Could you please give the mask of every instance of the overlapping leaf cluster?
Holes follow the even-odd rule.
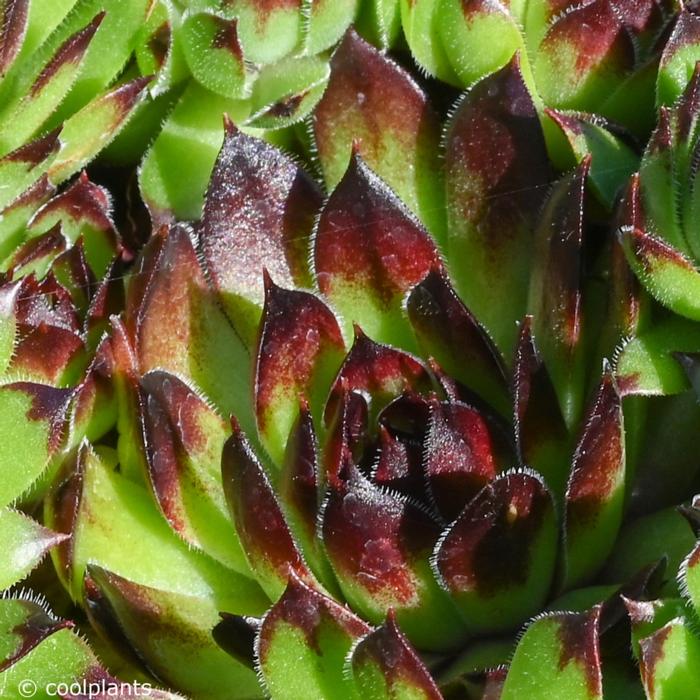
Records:
[[[128,698],[118,679],[164,687],[155,697],[229,698],[693,698],[700,688],[698,510],[697,393],[700,383],[695,220],[700,24],[694,8],[654,2],[510,3],[439,0],[157,2],[8,2],[0,3],[0,428],[1,564],[0,685],[3,697],[21,697],[21,681],[92,683]],[[150,228],[120,177],[136,161]],[[382,51],[390,48],[405,65],[416,64],[438,80],[404,69]],[[101,166],[67,181],[99,154]],[[93,180],[117,182],[117,198]]]

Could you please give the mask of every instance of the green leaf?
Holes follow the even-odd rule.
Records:
[[[443,191],[439,155],[439,121],[425,93],[407,72],[362,39],[350,29],[331,58],[331,73],[326,92],[313,113],[313,134],[327,187],[331,190],[338,185],[347,169],[354,149],[374,172],[387,183],[411,211],[415,213],[438,241],[444,237]]]
[[[648,700],[694,700],[697,694],[697,689],[700,685],[700,641],[684,622],[682,618],[678,618],[668,623],[649,637],[640,640],[640,672]]]
[[[461,85],[460,80],[452,68],[442,41],[441,33],[442,17],[440,5],[441,0],[401,0],[401,18],[404,35],[415,60],[429,75],[435,76],[441,80],[453,85]]]
[[[213,600],[207,596],[187,595],[141,585],[95,565],[90,565],[87,570],[86,589],[87,600],[93,616],[97,612],[113,622],[152,672],[165,683],[183,690],[193,697],[224,698],[233,690],[238,697],[257,698],[262,696],[254,670],[229,657],[212,639],[211,630],[219,620],[218,612],[221,608],[237,612],[251,612],[255,610],[254,600],[247,600],[244,593],[233,591],[229,600]]]
[[[506,65],[517,51],[524,47],[521,34],[516,22],[505,5],[498,0],[439,0],[439,28],[444,50],[453,69],[463,86],[467,87]]]
[[[250,98],[251,106],[251,116],[245,121],[248,126],[264,129],[277,129],[287,127],[300,121],[309,115],[321,98],[325,90],[330,73],[328,62],[315,56],[300,56],[293,58],[289,58],[262,68],[256,78]]]
[[[80,599],[87,564],[95,564],[138,584],[181,595],[209,599],[219,609],[228,609],[247,614],[258,614],[266,608],[267,600],[258,586],[251,580],[229,569],[205,554],[192,549],[174,533],[160,513],[147,490],[114,470],[114,466],[84,443],[78,451],[76,467],[69,471],[45,505],[46,522],[55,529],[71,533],[71,548],[67,553],[59,551],[60,568],[68,567],[68,583],[74,599]]]
[[[310,55],[317,54],[335,45],[352,22],[357,12],[358,5],[363,0],[302,0],[301,11],[305,19],[302,23],[304,53]]]
[[[243,97],[246,91],[246,68],[239,38],[238,19],[230,19],[211,12],[188,12],[183,16],[180,31],[184,56],[195,79],[207,89],[225,98],[231,99]]]
[[[96,15],[90,23],[65,41],[38,74],[36,78],[25,94],[20,93],[0,110],[1,125],[0,130],[0,152],[6,152],[21,145],[32,136],[51,115],[71,88],[80,72],[89,46],[105,16],[103,12]]]
[[[0,189],[0,207],[6,206],[30,187],[44,174],[53,161],[60,145],[58,129],[43,137],[19,148],[0,159],[0,181],[2,185]],[[4,220],[6,216],[4,211],[0,222]]]
[[[11,509],[0,509],[0,540],[5,543],[0,559],[0,591],[8,588],[22,579],[36,567],[49,550],[66,539],[67,535],[55,533],[43,527],[22,513]]]
[[[357,700],[361,697],[354,682],[345,672],[345,660],[355,641],[369,632],[370,628],[347,608],[307,586],[292,575],[283,595],[264,617],[258,635],[255,648],[260,671],[268,694],[279,700],[297,700],[301,698],[312,698],[320,700],[333,700],[339,697],[349,700]]]
[[[598,626],[600,614],[600,606],[585,613],[552,613],[536,618],[528,627],[517,647],[502,691],[501,700],[550,700],[553,696],[571,700],[602,700],[603,695]]]
[[[664,558],[668,561],[667,569],[672,575],[678,571],[689,550],[695,543],[694,534],[685,518],[674,508],[667,508],[631,521],[621,531],[604,573],[605,581],[620,582],[628,580],[643,568]],[[669,580],[662,591],[669,596],[678,595],[676,580]]]
[[[145,89],[152,78],[146,77],[133,80],[104,93],[92,101],[65,121],[61,133],[62,147],[48,171],[53,182],[60,183],[78,171],[112,140],[123,127],[144,94]]]
[[[448,228],[448,258],[451,275],[463,301],[485,327],[504,356],[510,357],[516,342],[518,331],[516,323],[525,315],[534,250],[534,229],[552,179],[552,173],[542,130],[534,103],[523,78],[517,55],[506,67],[482,80],[463,96],[448,122],[445,135],[446,155],[445,161]]]
[[[221,481],[221,452],[229,431],[227,424],[194,389],[173,375],[161,370],[151,370],[140,379],[140,387],[143,393],[140,419],[143,432],[151,486],[161,510],[173,529],[190,545],[205,552],[226,566],[245,575],[251,576],[227,509]]]
[[[65,418],[71,391],[28,382],[17,382],[0,386],[0,436],[3,446],[0,456],[0,506],[8,505],[23,494],[41,475],[48,464],[50,458],[60,448],[63,437]]]
[[[596,195],[608,210],[612,209],[622,188],[638,166],[638,156],[619,138],[609,128],[605,121],[597,117],[575,113],[558,112],[550,109],[544,109],[546,113],[561,131],[571,151],[572,159],[567,159],[566,167],[581,163],[586,156],[591,155],[591,165],[589,173],[589,179]]]
[[[700,58],[700,18],[683,7],[677,19],[672,33],[666,42],[661,57],[658,71],[657,84],[657,105],[672,105],[683,92],[691,77]]]
[[[676,394],[686,391],[689,387],[689,382],[681,366],[672,354],[676,352],[700,352],[700,323],[693,322],[677,317],[671,317],[660,321],[624,345],[616,362],[616,375],[618,384],[623,394],[648,395],[665,395]]]

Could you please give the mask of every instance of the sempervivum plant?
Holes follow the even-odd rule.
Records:
[[[6,150],[0,164],[5,208],[0,217],[0,535],[4,545],[0,564],[0,680],[1,696],[49,695],[48,682],[63,697],[133,697],[144,682],[161,698],[388,698],[695,698],[700,690],[700,579],[697,430],[700,365],[692,242],[698,77],[692,77],[700,35],[693,9],[595,0],[582,6],[434,0],[343,2],[292,0],[98,3],[85,0],[48,13],[48,3],[4,2],[0,52]],[[122,238],[114,225],[114,203],[134,229],[133,208],[90,180],[98,169],[55,191],[104,147],[135,107],[135,117],[105,155],[124,164],[144,149],[139,184],[154,227]],[[450,83],[470,85],[442,121],[438,107],[457,95],[452,88],[412,75],[360,36],[405,51],[399,27],[417,62]],[[655,95],[662,114],[640,161]],[[136,104],[149,79],[151,72],[150,100]],[[297,148],[298,159],[270,142]]]
[[[129,678],[152,678],[194,698],[241,697],[309,698],[374,697],[600,697],[673,692],[675,678],[643,650],[663,646],[666,623],[673,619],[673,662],[690,678],[695,674],[692,617],[679,596],[691,594],[692,555],[680,590],[673,575],[694,543],[693,528],[671,506],[692,494],[695,464],[689,428],[661,455],[678,480],[672,493],[656,493],[654,439],[658,423],[697,419],[698,410],[685,394],[652,407],[633,403],[627,427],[620,387],[608,362],[621,335],[635,333],[646,304],[616,240],[603,226],[613,184],[592,162],[589,143],[614,157],[625,150],[605,126],[552,111],[577,166],[557,178],[547,156],[542,127],[516,58],[472,89],[457,105],[444,132],[445,162],[438,161],[439,125],[425,95],[403,71],[350,32],[335,54],[328,88],[314,113],[312,128],[329,196],[292,158],[226,121],[224,142],[211,177],[200,221],[157,226],[127,280],[123,314],[113,315],[81,382],[63,391],[71,409],[25,410],[27,428],[56,447],[49,456],[28,454],[25,468],[46,476],[26,500],[31,506],[44,492],[43,524],[55,534],[53,564],[73,604],[64,604],[102,647],[119,652]],[[628,226],[637,208],[634,188],[621,199],[614,225]],[[631,608],[642,675],[629,652],[629,622],[621,595]],[[514,633],[536,615],[517,645]],[[441,242],[445,255],[420,221],[424,219]],[[486,326],[469,310],[478,307]]]

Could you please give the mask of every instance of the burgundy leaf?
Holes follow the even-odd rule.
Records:
[[[22,46],[23,41],[26,34],[29,4],[29,0],[4,0],[0,9],[0,77],[5,75],[13,63]]]
[[[314,261],[319,288],[336,306],[348,325],[356,320],[373,337],[391,342],[396,335],[404,347],[411,347],[413,342],[408,331],[399,328],[403,312],[401,308],[403,296],[435,266],[440,264],[437,250],[429,235],[390,189],[365,164],[355,152],[345,174],[323,208],[316,231]]]
[[[344,355],[344,342],[335,316],[322,301],[311,293],[281,289],[266,275],[266,296],[259,338],[255,371],[255,392],[257,425],[266,445],[276,463],[281,463],[287,437],[296,417],[299,396],[303,394],[310,397],[314,416],[320,417],[321,406]]]
[[[390,611],[384,624],[361,639],[352,652],[351,665],[354,677],[361,691],[371,692],[377,688],[372,674],[378,670],[384,680],[388,696],[407,692],[409,687],[412,696],[426,700],[442,700],[442,696],[430,673],[399,628],[393,611]]]
[[[440,402],[434,398],[430,405],[430,422],[425,444],[424,465],[426,479],[433,500],[442,516],[449,522],[457,517],[463,508],[496,474],[491,438],[487,424],[477,411],[462,402]]]
[[[540,219],[535,246],[535,266],[531,280],[529,310],[534,319],[533,331],[559,396],[563,414],[568,422],[575,423],[580,410],[581,372],[580,359],[576,352],[580,347],[582,323],[581,277],[582,273],[582,250],[584,230],[584,206],[585,186],[592,159],[588,156],[576,169],[567,174],[556,183],[546,203]]]
[[[17,637],[16,647],[7,650],[6,655],[0,662],[0,672],[5,672],[53,634],[64,629],[71,629],[75,626],[72,622],[55,618],[38,603],[30,600],[17,600],[18,604],[25,608],[27,616],[18,623],[11,631],[11,637]]]
[[[276,599],[284,589],[291,571],[310,584],[313,578],[307,568],[292,537],[274,491],[263,468],[252,451],[248,442],[234,419],[232,419],[233,434],[225,444],[222,459],[222,471],[225,495],[249,564],[255,573],[261,586],[272,599]]]
[[[310,286],[311,282],[307,265],[309,240],[315,215],[321,204],[321,193],[312,179],[287,156],[266,142],[241,133],[226,119],[224,142],[212,174],[204,205],[200,230],[202,252],[213,283],[222,293],[260,304],[263,299],[263,267],[283,286]]]
[[[355,341],[343,364],[333,385],[326,410],[327,419],[336,411],[338,402],[343,391],[358,392],[369,399],[371,415],[375,417],[384,406],[406,391],[421,393],[429,392],[433,388],[432,381],[428,368],[417,358],[392,347],[374,342],[362,332],[359,326],[355,326]]]
[[[460,606],[469,625],[477,630],[508,629],[518,624],[540,608],[549,592],[554,567],[557,544],[557,529],[551,496],[539,477],[532,472],[518,471],[499,476],[480,491],[443,535],[435,551],[434,568],[442,584]]]
[[[442,269],[433,269],[424,280],[415,287],[407,301],[408,314],[424,352],[434,357],[448,373],[491,403],[506,416],[510,410],[510,401],[504,364],[501,356],[485,329],[458,297]]]
[[[402,439],[395,437],[384,425],[379,426],[379,456],[372,472],[372,480],[379,485],[409,496],[417,500],[424,500],[425,492],[425,477],[422,464],[423,454],[422,443],[416,440]]]
[[[311,541],[316,535],[316,520],[319,503],[319,477],[318,446],[312,417],[307,403],[302,401],[299,414],[288,440],[283,467],[280,476],[278,488],[282,501],[286,504],[298,527],[302,529],[306,537]]]
[[[536,220],[551,181],[551,170],[537,111],[522,76],[519,59],[516,55],[505,67],[476,84],[458,105],[448,125],[446,135],[446,169],[449,247],[452,269],[457,288],[468,307],[492,334],[502,352],[510,354],[516,339],[516,321],[523,317],[526,307],[528,285],[533,257],[533,239]]]
[[[536,348],[532,334],[532,319],[527,315],[521,325],[514,371],[513,391],[515,403],[515,436],[521,464],[531,466],[544,476],[546,483],[556,496],[563,495],[569,468],[569,437],[550,376]]]
[[[437,155],[439,151],[439,122],[423,91],[408,73],[350,29],[332,56],[330,80],[322,98],[314,112],[313,129],[319,157],[329,189],[335,187],[344,174],[354,143],[366,163],[385,181],[437,237],[443,230],[442,192]]]
[[[369,633],[370,627],[351,612],[347,607],[343,606],[309,586],[292,572],[283,594],[264,617],[260,628],[257,647],[258,660],[264,670],[274,639],[277,628],[282,624],[287,625],[303,633],[306,641],[306,647],[320,654],[322,644],[321,633],[327,633],[334,628],[344,635],[356,638]]]
[[[463,635],[463,626],[431,575],[428,565],[429,554],[439,535],[438,525],[424,510],[407,499],[374,485],[348,460],[345,465],[344,478],[331,481],[329,493],[322,511],[321,528],[325,548],[343,594],[353,608],[372,621],[382,620],[392,606],[395,610],[402,628],[418,646],[440,649],[450,648]],[[440,621],[440,634],[428,623],[432,620],[434,626]]]
[[[612,374],[609,368],[604,375],[593,403],[586,417],[583,430],[573,457],[572,468],[567,487],[565,521],[567,561],[566,584],[577,584],[592,574],[602,565],[613,546],[621,520],[624,494],[625,457],[622,401]]]

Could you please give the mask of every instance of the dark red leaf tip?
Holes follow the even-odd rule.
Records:
[[[38,94],[52,78],[61,67],[67,63],[76,63],[80,61],[106,15],[106,11],[102,11],[94,17],[90,23],[70,37],[63,43],[46,66],[42,70],[32,86],[31,91],[32,96]]]
[[[602,697],[602,676],[599,639],[599,624],[602,606],[598,605],[585,613],[564,613],[553,616],[559,621],[559,629],[558,633],[560,644],[559,669],[563,670],[568,664],[573,662],[579,665],[584,673],[590,697]]]

